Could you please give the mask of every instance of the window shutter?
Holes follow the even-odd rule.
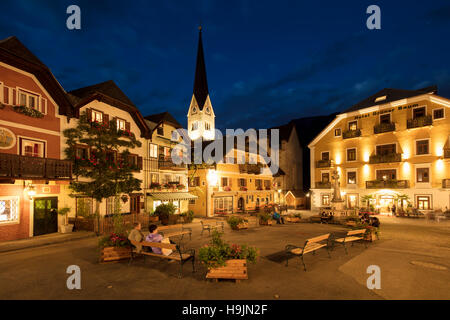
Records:
[[[109,115],[107,114],[103,114],[103,124],[107,126],[108,128],[109,124]]]
[[[230,178],[232,177],[228,178],[228,183],[231,188],[232,184],[232,178]]]
[[[12,105],[17,105],[16,89],[12,89]]]
[[[87,118],[87,120],[88,122],[92,122],[92,110],[90,108],[86,108],[85,110]]]
[[[5,86],[4,87],[4,103],[7,104],[11,104],[9,98],[9,88]]]
[[[126,121],[125,128],[126,130],[130,130],[130,122]]]
[[[113,117],[112,120],[116,126],[117,127],[117,117]],[[119,128],[117,128],[117,129],[118,129]]]
[[[139,156],[137,159],[137,164],[139,169],[142,170],[143,168],[143,158]]]

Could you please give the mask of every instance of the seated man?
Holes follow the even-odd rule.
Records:
[[[285,222],[284,223],[284,219],[279,213],[278,214],[275,210],[272,216],[273,219],[277,221],[277,224],[282,224],[280,223],[284,224]]]
[[[131,241],[142,242],[144,238],[144,236],[141,231],[141,225],[139,222],[135,222],[133,226],[135,227],[129,232],[128,239]],[[138,253],[142,251],[142,245],[136,245],[136,250]]]
[[[170,245],[171,241],[167,238],[163,238],[163,236],[162,235],[158,233],[158,227],[153,224],[149,226],[149,232],[150,232],[145,239],[146,242],[152,242],[169,243]],[[170,255],[173,251],[170,249],[164,249],[156,247],[151,247],[153,253],[158,254]]]

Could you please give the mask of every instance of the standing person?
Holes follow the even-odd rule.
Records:
[[[144,238],[144,236],[142,232],[141,231],[141,225],[139,222],[135,222],[133,226],[135,227],[129,232],[128,239],[131,241],[142,242]],[[135,246],[138,253],[142,251],[142,245],[137,245]]]
[[[396,207],[394,203],[391,210],[392,210],[392,215],[395,216],[396,214]]]

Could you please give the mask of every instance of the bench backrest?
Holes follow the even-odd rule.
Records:
[[[173,224],[175,225],[159,226],[158,225],[158,230],[166,230],[170,229],[181,228],[179,229],[183,228],[183,224]]]
[[[357,229],[359,230],[354,230],[348,231],[347,236],[356,235],[362,234],[366,233],[366,229]]]
[[[326,234],[312,238],[306,240],[308,244],[311,243],[316,243],[321,241],[326,240],[330,237],[330,233],[329,233],[327,234]]]
[[[165,249],[170,249],[175,251],[177,250],[177,246],[174,244],[164,243],[150,242],[142,241],[144,242],[130,241],[134,246],[141,245],[147,247],[155,247]]]

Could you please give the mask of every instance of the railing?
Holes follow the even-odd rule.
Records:
[[[343,132],[343,139],[353,138],[361,136],[361,130],[359,129],[355,129],[357,130],[348,130]]]
[[[33,157],[10,154],[0,153],[0,177],[4,178],[21,179],[34,179],[57,180],[68,180],[72,179],[72,162],[67,160],[63,160],[44,158]]]
[[[387,132],[395,131],[395,123],[391,123],[393,122],[389,123],[381,123],[377,125],[374,126],[374,133],[377,134]]]
[[[370,156],[369,163],[371,164],[384,163],[397,162],[401,162],[402,160],[402,154],[398,153],[388,153],[390,154],[378,155],[374,155]]]
[[[239,164],[239,169],[240,173],[261,174],[261,169],[262,168],[261,164],[257,163],[259,164]]]
[[[374,180],[370,181],[366,181],[366,189],[380,189],[387,188],[400,189],[409,188],[409,180]]]
[[[331,167],[331,160],[318,160],[316,163],[316,168],[324,168]]]
[[[325,182],[319,181],[315,183],[315,185],[316,189],[330,189],[331,187],[331,182]]]
[[[445,148],[443,149],[444,153],[443,151],[444,155],[444,158],[450,158],[450,148]]]
[[[443,179],[442,182],[442,188],[446,189],[450,189],[450,179]]]
[[[425,115],[427,116],[420,117],[413,119],[408,119],[407,122],[407,127],[408,129],[413,128],[421,127],[425,126],[432,125],[433,120],[431,115]]]

